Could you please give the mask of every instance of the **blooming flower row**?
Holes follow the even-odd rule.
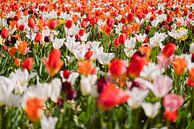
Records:
[[[193,126],[194,100],[193,94],[194,80],[194,3],[187,1],[170,1],[166,0],[158,1],[150,0],[146,1],[142,0],[123,1],[99,0],[98,2],[92,1],[46,1],[25,1],[15,2],[13,1],[1,2],[0,7],[0,47],[1,51],[0,62],[1,69],[0,84],[0,100],[1,110],[5,112],[1,117],[7,116],[6,112],[15,112],[8,109],[24,112],[21,116],[27,119],[26,127],[31,125],[38,128],[48,129],[61,128],[66,125],[69,128],[91,128],[95,121],[102,121],[98,128],[113,128],[113,126],[104,125],[108,119],[102,114],[107,114],[113,111],[117,114],[122,113],[121,109],[126,111],[129,117],[124,117],[122,122],[117,115],[109,119],[117,119],[119,121],[121,128],[188,128]],[[182,119],[186,119],[185,113],[189,113],[187,125],[181,123]],[[133,118],[134,125],[124,126],[123,121],[131,125],[129,118]],[[142,111],[146,114],[142,118],[138,117]],[[64,113],[68,122],[64,120]],[[12,128],[11,124],[6,128]],[[142,124],[135,123],[141,121]],[[73,120],[73,123],[67,124]],[[159,123],[156,119],[160,119]]]

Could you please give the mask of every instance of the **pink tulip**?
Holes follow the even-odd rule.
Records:
[[[172,57],[171,59],[171,57],[167,58],[163,55],[161,54],[157,56],[157,60],[159,68],[161,69],[162,68],[166,68],[170,65]]]
[[[165,111],[173,112],[178,110],[182,105],[184,101],[182,96],[181,96],[174,94],[170,94],[166,95],[163,99],[163,105],[165,109]]]
[[[153,90],[154,94],[158,97],[162,97],[166,95],[171,89],[172,87],[172,78],[171,80],[168,76],[160,75],[158,76],[154,79],[154,85]]]

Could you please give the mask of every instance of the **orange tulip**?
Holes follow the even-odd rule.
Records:
[[[92,63],[91,61],[87,60],[85,61],[78,62],[78,70],[77,71],[82,74],[87,75],[93,74],[95,72],[95,68]]]
[[[14,48],[10,48],[8,51],[9,55],[13,57],[14,57],[16,52],[17,52],[17,48],[13,47]]]
[[[44,103],[42,99],[37,97],[32,97],[34,98],[28,98],[26,102],[25,108],[25,112],[26,112],[28,117],[29,117],[31,121],[35,122],[39,121],[43,112]]]
[[[18,46],[18,51],[20,54],[24,54],[24,56],[27,52],[28,43],[26,42],[20,42]]]
[[[21,59],[17,58],[14,59],[14,64],[18,67],[20,67],[21,63]]]
[[[187,85],[193,87],[194,87],[194,68],[191,68],[189,71],[189,76],[187,81]]]
[[[185,70],[185,69],[187,66],[185,58],[175,58],[172,62],[172,64],[176,74],[178,75],[182,75]]]
[[[151,54],[151,50],[150,46],[146,45],[142,45],[139,49],[141,53],[145,53],[147,59],[149,59],[149,58]]]

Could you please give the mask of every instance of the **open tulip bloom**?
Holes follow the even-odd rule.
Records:
[[[194,9],[194,4],[192,0],[19,0],[0,0],[0,115],[0,129],[17,129],[21,128],[46,129],[172,129],[194,129]]]

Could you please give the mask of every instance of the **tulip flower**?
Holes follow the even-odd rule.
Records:
[[[154,94],[154,95],[158,97],[162,97],[166,95],[172,88],[172,78],[171,80],[168,76],[160,75],[155,77],[153,86],[151,87],[150,88]]]
[[[5,28],[3,30],[2,28],[1,34],[2,38],[6,39],[9,35],[9,30]]]
[[[24,107],[26,114],[27,112],[27,115],[30,119],[31,121],[35,122],[39,121],[42,115],[44,106],[44,103],[42,99],[37,97],[29,97],[26,101],[25,109]]]
[[[187,85],[193,87],[194,87],[194,68],[191,68],[189,71],[189,76],[187,81]]]
[[[107,110],[116,106],[124,103],[128,101],[127,100],[129,99],[129,97],[128,93],[127,93],[123,90],[119,88],[116,88],[114,84],[112,84],[108,83],[104,88],[102,92],[100,94],[98,98],[98,106],[103,109]]]
[[[29,18],[28,21],[28,25],[30,28],[34,28],[35,26],[35,20],[33,18]]]
[[[172,64],[176,74],[178,75],[182,75],[184,72],[187,66],[185,58],[178,57],[176,58],[172,61]]]
[[[171,57],[174,53],[176,49],[176,45],[173,43],[170,43],[166,44],[162,51],[162,54],[167,58]]]
[[[78,63],[78,70],[77,71],[82,74],[85,75],[87,75],[94,74],[96,70],[95,69],[95,68],[92,63],[93,62],[89,61],[85,60],[87,61],[82,61]]]
[[[143,104],[142,102],[142,107],[147,117],[152,118],[154,118],[158,113],[158,111],[160,107],[160,103],[158,102],[154,104],[150,103],[148,103],[144,102]]]
[[[48,59],[49,60],[43,60],[45,65],[46,65],[47,73],[48,71],[49,75],[53,76],[58,73],[58,72],[61,68],[63,64],[63,61],[59,58],[61,57],[61,53],[60,50],[56,49],[53,49],[50,53]]]
[[[65,24],[68,29],[70,29],[73,25],[73,21],[71,20],[67,20]]]
[[[165,119],[171,122],[175,122],[176,121],[178,116],[178,112],[176,111],[172,112],[168,111],[165,111],[164,116]]]
[[[148,90],[144,90],[134,87],[130,92],[131,97],[127,100],[128,104],[132,109],[136,109],[139,108],[148,94],[150,92]]]
[[[124,60],[115,59],[110,63],[109,67],[109,71],[111,75],[112,76],[117,78],[122,76],[126,71],[126,66],[124,62],[122,61]]]
[[[24,60],[22,67],[23,65],[23,68],[25,68],[29,70],[32,69],[33,65],[33,58],[29,58],[31,57],[27,58]]]
[[[34,40],[36,41],[34,42],[39,42],[40,43],[43,39],[42,35],[39,31],[36,35]]]
[[[147,62],[146,57],[145,57],[137,52],[138,53],[136,53],[133,55],[131,60],[130,61],[129,66],[127,70],[127,74],[131,77],[134,78],[139,76],[141,71],[142,71],[142,70],[144,66]]]
[[[164,95],[163,101],[163,105],[165,109],[165,111],[168,111],[173,112],[178,110],[182,105],[184,101],[182,96],[181,96],[174,94],[169,94],[165,96]]]
[[[48,22],[50,23],[48,25],[51,30],[56,28],[57,26],[57,21],[56,20],[52,20]]]

